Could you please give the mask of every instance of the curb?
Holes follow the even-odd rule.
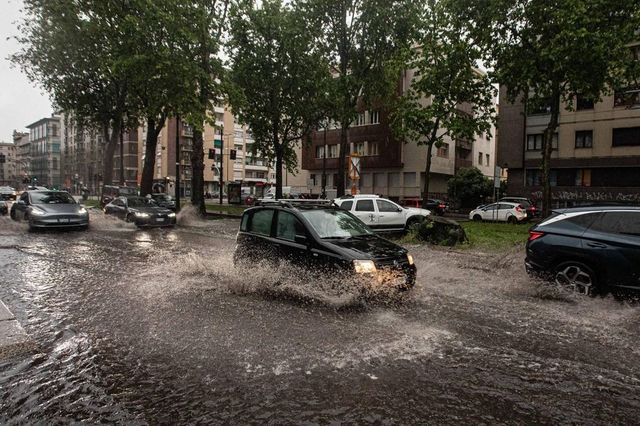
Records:
[[[212,212],[208,211],[205,213],[206,217],[223,218],[228,218],[239,219],[243,216],[233,214],[218,212]]]
[[[15,317],[2,301],[0,301],[0,360],[24,354],[30,352],[35,349],[35,342],[31,340]]]

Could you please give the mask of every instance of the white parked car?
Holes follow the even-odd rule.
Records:
[[[480,206],[473,210],[469,214],[469,219],[476,221],[499,221],[511,223],[519,223],[525,221],[527,218],[527,214],[520,204],[511,202],[499,202]]]
[[[361,220],[375,231],[393,231],[404,230],[412,225],[421,221],[431,214],[429,210],[417,208],[405,208],[387,199],[381,198],[376,195],[367,195],[361,194],[354,196],[344,196],[333,201],[342,208],[350,212]]]

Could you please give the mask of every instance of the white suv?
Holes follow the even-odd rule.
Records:
[[[343,209],[350,212],[361,220],[375,231],[392,231],[405,230],[412,225],[421,221],[432,213],[428,210],[417,208],[405,208],[387,199],[381,198],[376,195],[366,195],[363,194],[354,196],[345,196],[334,200],[335,203]]]

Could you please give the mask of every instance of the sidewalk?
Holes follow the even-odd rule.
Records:
[[[10,357],[30,352],[35,348],[35,342],[31,340],[22,327],[2,301],[0,301],[0,360]]]

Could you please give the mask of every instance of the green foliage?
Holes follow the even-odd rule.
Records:
[[[283,4],[278,0],[265,0],[258,7],[251,1],[238,2],[231,11],[231,36],[229,44],[229,55],[231,64],[230,81],[233,86],[230,96],[230,104],[240,120],[251,128],[255,142],[252,147],[254,153],[259,152],[276,165],[276,191],[281,193],[283,164],[290,172],[295,171],[297,164],[295,145],[315,127],[326,114],[324,110],[330,83],[329,65],[323,58],[322,52],[313,47],[314,30],[306,25],[298,10]]]
[[[483,175],[481,171],[474,167],[460,169],[456,175],[449,179],[448,184],[448,193],[451,199],[455,200],[456,204],[464,208],[470,208],[475,207],[483,202],[486,197],[493,194],[493,181]]]
[[[523,247],[527,240],[530,224],[518,224],[475,222],[469,221],[461,224],[464,229],[469,241],[468,245],[462,245],[466,248],[496,251],[503,251],[510,250],[518,246]]]
[[[473,141],[476,135],[489,132],[495,119],[494,97],[496,92],[487,75],[480,71],[478,62],[482,55],[480,48],[472,43],[468,38],[464,22],[459,21],[448,10],[444,1],[438,0],[427,0],[427,7],[421,16],[420,33],[418,44],[407,64],[407,68],[414,73],[410,87],[399,100],[392,116],[392,127],[395,134],[405,141],[428,146],[428,156],[425,169],[427,177],[422,197],[427,199],[432,150],[433,146],[440,147],[447,139]]]

